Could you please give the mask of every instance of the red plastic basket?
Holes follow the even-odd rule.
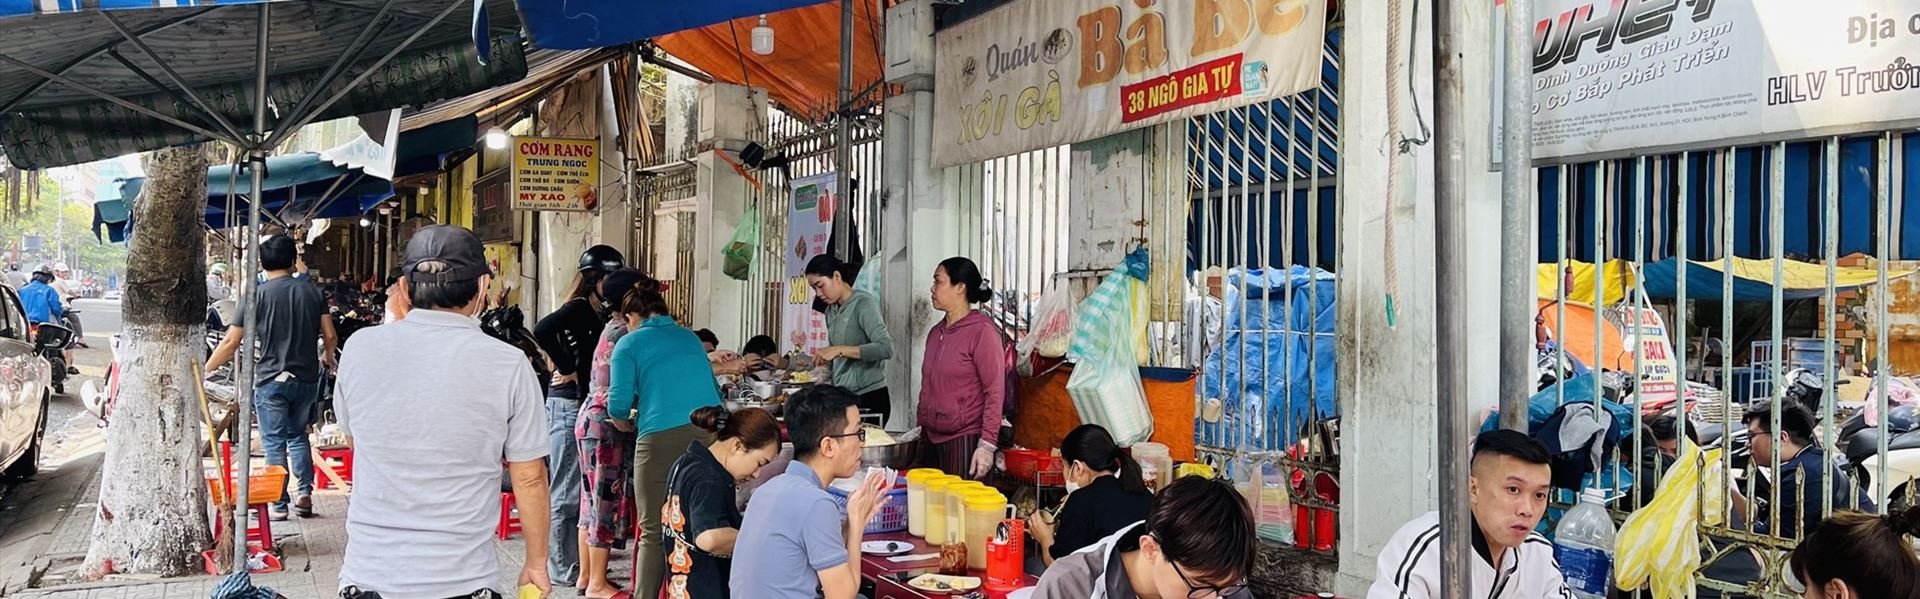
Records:
[[[1032,449],[1012,449],[1005,452],[1006,469],[1009,475],[1022,481],[1060,484],[1060,481],[1037,481],[1043,473],[1057,473],[1064,470],[1064,463],[1060,457],[1053,455],[1048,451]]]

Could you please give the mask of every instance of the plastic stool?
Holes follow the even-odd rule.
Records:
[[[245,532],[245,541],[258,543],[264,551],[272,551],[274,547],[269,514],[269,504],[261,503],[248,505],[247,509],[253,513],[254,523],[248,526]],[[215,521],[214,533],[217,537],[228,523],[228,519],[220,518]]]
[[[516,499],[514,493],[502,491],[499,521],[496,528],[497,537],[502,541],[507,540],[514,534],[522,531],[520,520],[515,511]]]
[[[324,490],[333,488],[332,479],[321,469],[327,469],[338,475],[343,482],[351,484],[353,479],[353,452],[351,448],[333,448],[316,450],[322,460],[317,460],[314,464],[314,474],[315,488]]]

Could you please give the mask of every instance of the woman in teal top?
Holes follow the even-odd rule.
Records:
[[[809,284],[827,307],[825,311],[828,347],[819,351],[818,358],[831,364],[831,383],[859,396],[859,408],[864,412],[877,413],[884,427],[891,412],[891,401],[886,386],[885,362],[892,356],[892,342],[882,317],[879,300],[870,293],[851,288],[858,271],[856,266],[846,264],[829,255],[822,254],[810,260],[804,271]]]
[[[664,556],[661,516],[671,466],[692,442],[709,443],[706,432],[692,424],[689,415],[698,408],[721,405],[711,364],[698,337],[674,321],[660,292],[636,288],[623,299],[620,311],[632,330],[615,345],[609,370],[608,413],[612,424],[621,430],[634,432],[637,438],[633,465],[635,498],[641,530],[633,589],[634,597],[657,597],[663,576]]]

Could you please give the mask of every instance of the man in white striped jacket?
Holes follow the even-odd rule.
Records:
[[[1475,558],[1471,560],[1470,598],[1477,599],[1572,599],[1554,554],[1554,546],[1535,530],[1545,512],[1550,486],[1551,471],[1547,449],[1536,440],[1515,431],[1496,430],[1481,434],[1474,443],[1469,490],[1473,524],[1471,531]],[[1439,513],[1431,511],[1400,528],[1379,555],[1377,576],[1366,599],[1427,599],[1440,596]]]

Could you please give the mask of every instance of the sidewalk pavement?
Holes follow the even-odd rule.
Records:
[[[16,542],[4,531],[17,527],[10,523],[0,534],[6,545],[0,556],[0,596],[33,599],[205,599],[221,577],[203,575],[169,579],[112,576],[97,582],[72,581],[86,553],[92,525],[92,499],[98,496],[99,453],[70,461],[58,470],[43,473],[35,485],[59,477],[85,477],[91,481],[81,491],[40,498],[20,512],[44,526],[56,519],[47,533],[32,536],[27,543]],[[282,554],[283,571],[254,576],[256,586],[270,587],[290,599],[318,599],[336,597],[346,540],[345,518],[348,496],[344,491],[317,491],[314,498],[317,516],[270,523],[277,548]],[[495,541],[505,588],[513,589],[523,561],[524,535],[515,534],[509,541]],[[624,552],[618,552],[613,567],[616,583],[625,589],[630,565]],[[17,573],[23,557],[32,566],[33,588],[17,588],[27,582]],[[555,584],[553,599],[577,598],[573,589]],[[11,523],[12,513],[0,517]]]

